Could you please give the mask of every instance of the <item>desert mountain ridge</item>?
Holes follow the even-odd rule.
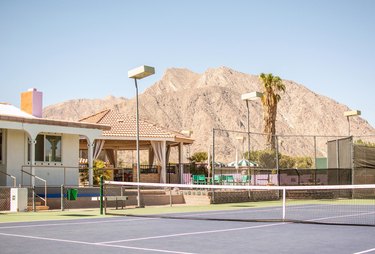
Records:
[[[192,130],[195,141],[191,148],[190,154],[199,151],[208,151],[212,142],[212,128],[247,132],[247,112],[246,103],[241,100],[241,94],[254,91],[262,91],[262,87],[257,75],[242,73],[226,67],[210,68],[200,75],[187,69],[175,68],[167,69],[160,80],[139,95],[140,117],[172,130],[180,131],[185,130]],[[304,86],[289,80],[283,80],[286,87],[286,91],[279,102],[276,127],[278,135],[299,135],[344,136],[348,135],[348,123],[342,112],[350,110],[347,106],[339,103],[325,96],[315,93]],[[103,99],[86,99],[72,100],[49,106],[44,109],[43,116],[47,118],[71,120],[78,120],[105,109],[115,109],[130,115],[135,115],[135,98],[128,99],[111,96]],[[235,150],[239,146],[237,137],[235,133],[220,133],[214,147],[219,146],[216,154],[224,160],[232,158]],[[260,101],[253,101],[249,103],[250,131],[256,133],[263,133],[263,109]],[[306,154],[311,152],[312,139],[306,140],[299,139],[298,141],[285,140],[281,144],[284,153],[293,154]],[[360,117],[352,117],[350,121],[351,135],[358,136],[371,135],[375,134],[375,130],[367,121]],[[252,149],[264,149],[262,135],[251,134]]]

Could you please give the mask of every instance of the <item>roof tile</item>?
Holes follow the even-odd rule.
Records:
[[[85,118],[80,120],[82,122],[87,122],[99,124],[103,124],[111,126],[111,129],[103,132],[103,136],[112,137],[136,137],[136,117],[128,116],[116,110],[105,110]],[[139,120],[139,133],[140,137],[147,138],[179,138],[193,141],[191,138],[184,135],[180,133],[166,129],[149,122],[145,120]]]

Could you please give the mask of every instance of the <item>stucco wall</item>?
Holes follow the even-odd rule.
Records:
[[[35,171],[36,176],[46,179],[49,186],[59,186],[65,182],[66,185],[78,185],[79,177],[78,167],[79,161],[79,135],[63,134],[62,137],[62,162],[50,162],[52,163],[44,162],[36,162]],[[7,150],[6,167],[9,174],[16,176],[17,180],[17,184],[21,184],[21,167],[25,165],[29,165],[27,158],[27,137],[25,132],[16,130],[8,130],[7,137],[7,143],[6,148]],[[23,184],[30,185],[30,177],[24,174],[23,180]],[[41,186],[44,184],[41,180],[36,180],[36,185]],[[7,182],[8,186],[12,184],[12,180],[8,177]],[[23,167],[24,171],[30,171],[30,167]]]
[[[26,159],[25,155],[25,132],[20,130],[7,130],[6,141],[5,150],[6,148],[6,168],[7,173],[16,177],[17,181],[17,185],[21,183],[21,167]],[[12,179],[7,176],[7,186],[12,186]]]

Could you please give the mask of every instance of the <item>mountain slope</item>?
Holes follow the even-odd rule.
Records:
[[[214,69],[209,69],[201,75],[186,69],[168,69],[161,79],[139,96],[140,110],[140,116],[167,128],[175,130],[192,130],[196,141],[192,147],[192,151],[207,151],[212,143],[212,128],[241,131],[245,132],[247,128],[247,112],[246,103],[240,100],[241,94],[254,91],[261,91],[262,87],[257,76],[241,73],[226,67],[221,67]],[[344,136],[348,134],[348,121],[342,114],[350,108],[327,97],[316,94],[305,87],[292,81],[284,80],[286,87],[286,92],[279,103],[277,119],[277,134],[329,135]],[[44,109],[44,117],[77,120],[106,108],[116,108],[127,114],[135,114],[135,99],[128,100],[113,97],[100,100],[75,100],[50,106]],[[217,134],[216,141],[217,157],[223,160],[229,160],[234,157],[235,149],[239,147],[237,136],[242,134],[223,132]],[[311,155],[311,146],[313,146],[313,139],[300,139],[294,141],[285,139],[279,142],[283,153],[298,155]],[[260,101],[251,101],[249,105],[251,132],[262,133],[262,106]],[[356,135],[375,134],[375,129],[360,117],[351,118],[351,134]],[[264,149],[264,136],[252,134],[251,139],[251,149]],[[325,146],[326,139],[318,140],[321,146]],[[318,150],[318,156],[325,153]]]

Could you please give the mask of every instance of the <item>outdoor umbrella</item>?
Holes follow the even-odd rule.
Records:
[[[238,161],[234,161],[226,165],[229,167],[254,167],[258,166],[258,164],[254,162],[244,159],[242,159]]]

